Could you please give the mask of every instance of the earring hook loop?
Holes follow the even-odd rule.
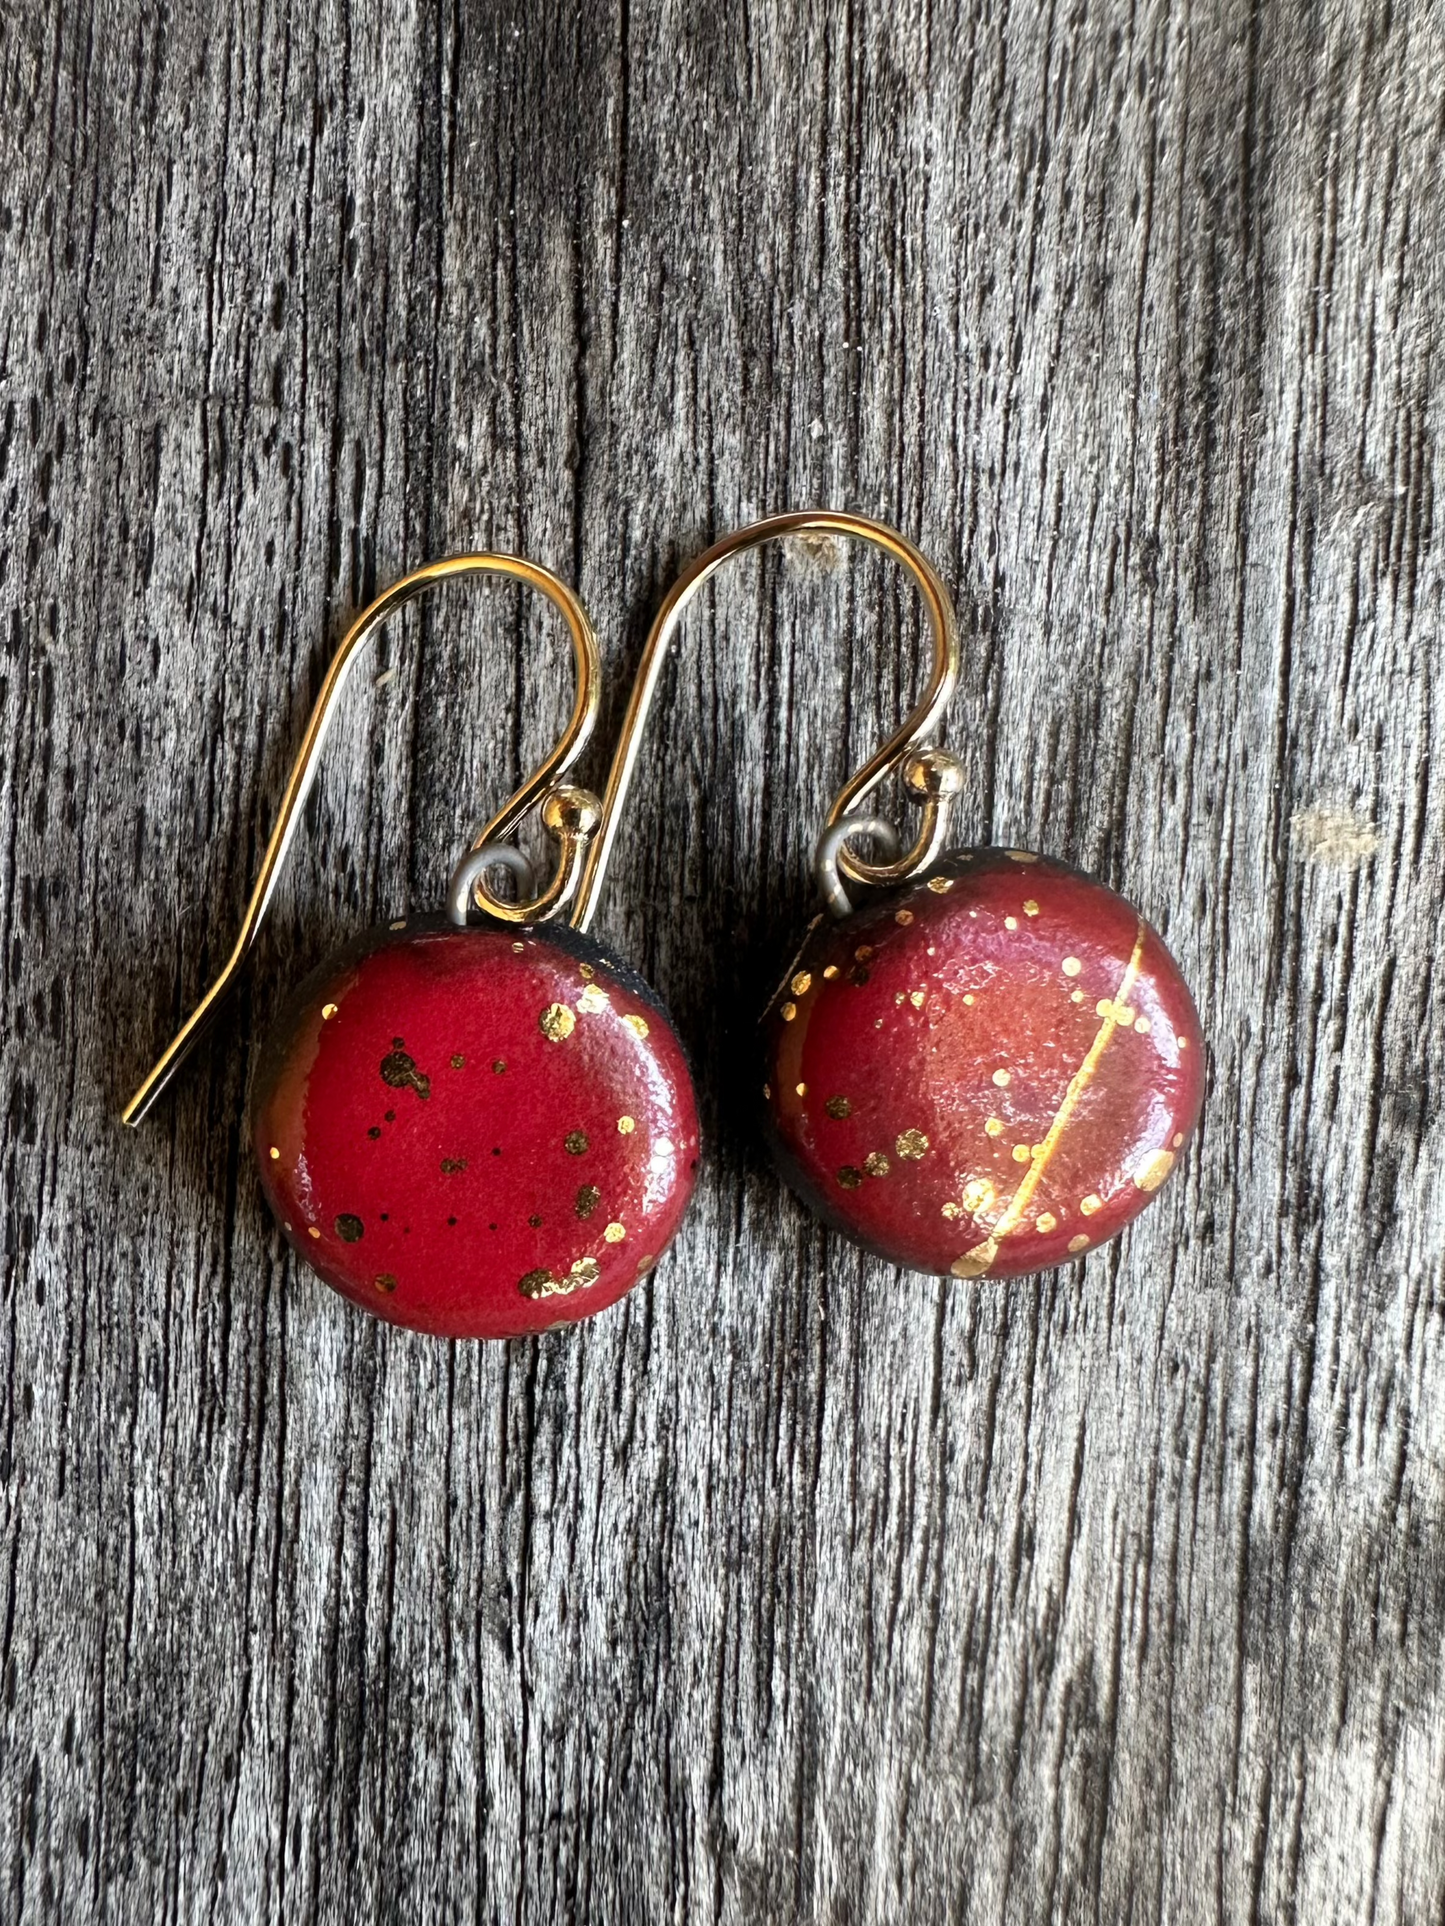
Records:
[[[804,511],[777,515],[748,525],[720,540],[695,559],[673,583],[651,623],[609,772],[600,824],[588,850],[571,915],[572,926],[586,932],[593,915],[640,752],[641,740],[672,639],[686,610],[711,577],[731,558],[769,542],[803,534],[827,534],[860,540],[881,550],[903,565],[920,592],[932,637],[932,663],[926,687],[906,721],[849,779],[833,800],[824,824],[828,863],[857,884],[883,886],[907,880],[934,860],[944,844],[948,803],[961,785],[961,768],[948,753],[925,744],[951,699],[961,664],[955,609],[941,579],[917,546],[883,521],[840,511]],[[869,863],[846,847],[848,836],[875,833],[876,819],[860,818],[849,828],[850,812],[899,767],[910,799],[921,807],[918,832],[906,852],[882,863]],[[848,900],[835,875],[826,895],[835,914],[847,914]]]
[[[354,619],[330,661],[288,777],[274,825],[232,949],[223,968],[124,1109],[121,1120],[132,1127],[141,1121],[200,1039],[235,982],[268,913],[281,871],[317,772],[322,748],[358,655],[377,630],[405,604],[445,582],[480,575],[508,577],[540,591],[563,616],[572,643],[576,694],[564,733],[546,758],[472,840],[476,851],[509,835],[533,807],[541,805],[547,826],[560,844],[555,874],[539,898],[506,904],[492,896],[480,874],[472,884],[477,904],[507,922],[536,922],[556,913],[570,901],[581,877],[582,860],[596,815],[595,798],[559,780],[583,752],[595,726],[600,705],[600,654],[593,625],[577,595],[554,573],[519,556],[479,551],[440,559],[398,579]]]

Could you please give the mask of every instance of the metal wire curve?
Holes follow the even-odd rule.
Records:
[[[530,897],[536,894],[535,873],[530,859],[514,845],[497,843],[469,849],[455,867],[449,880],[446,895],[446,911],[449,921],[459,927],[466,927],[474,898],[475,882],[491,867],[505,867],[516,879],[519,897]]]
[[[544,821],[557,790],[577,794],[558,782],[584,750],[596,723],[600,698],[600,657],[593,625],[576,594],[552,572],[521,557],[498,553],[474,553],[441,559],[402,577],[360,613],[343,638],[328,667],[285,786],[279,810],[234,946],[223,968],[121,1113],[124,1124],[138,1125],[199,1040],[234,983],[269,910],[279,876],[317,770],[321,750],[350,673],[365,642],[404,604],[446,581],[477,575],[506,576],[538,589],[559,610],[567,625],[575,657],[576,691],[571,715],[558,744],[473,840],[475,849],[505,839],[533,806],[543,804]],[[582,851],[591,827],[563,837],[549,819],[548,826],[562,843],[556,874],[540,898],[521,904],[497,904],[478,877],[474,889],[487,908],[511,921],[534,921],[555,913],[569,901],[580,877]]]
[[[961,784],[960,766],[945,752],[923,746],[947,705],[957,681],[960,657],[956,618],[947,590],[929,562],[905,536],[885,523],[841,511],[806,511],[772,516],[733,533],[706,550],[675,580],[651,624],[610,769],[597,833],[589,846],[570,921],[584,932],[590,924],[636,766],[643,733],[669,646],[687,607],[711,577],[730,558],[771,541],[804,534],[829,534],[862,540],[887,552],[908,570],[921,593],[933,638],[933,662],[925,690],[903,726],[843,785],[827,813],[825,831],[834,828],[896,768],[901,768],[911,799],[921,807],[921,822],[910,848],[895,861],[871,865],[841,843],[834,852],[841,875],[860,884],[884,885],[904,881],[936,858],[944,841],[948,800]]]
[[[850,915],[853,905],[838,875],[839,858],[845,844],[854,837],[871,836],[879,842],[890,859],[899,857],[901,845],[895,829],[887,819],[877,816],[848,816],[824,830],[818,839],[814,859],[814,876],[829,912],[837,919]]]

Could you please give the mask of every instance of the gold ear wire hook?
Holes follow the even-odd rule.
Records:
[[[848,850],[841,840],[829,856],[851,881],[879,886],[904,881],[935,860],[945,839],[947,804],[962,782],[959,764],[945,752],[922,744],[943,713],[955,687],[960,663],[956,617],[946,589],[930,563],[906,537],[885,523],[843,512],[809,511],[775,516],[738,530],[702,553],[671,586],[651,625],[609,773],[600,825],[589,850],[570,921],[583,932],[590,924],[640,750],[641,738],[671,640],[687,607],[708,580],[728,559],[767,542],[805,533],[824,533],[859,539],[883,550],[906,567],[921,593],[933,640],[933,662],[925,690],[906,722],[843,786],[828,811],[823,831],[837,830],[851,811],[899,765],[911,800],[921,806],[921,823],[911,847],[895,860],[872,864]],[[874,833],[875,823],[859,819],[857,833]]]
[[[537,899],[507,905],[492,897],[480,875],[472,886],[478,905],[510,922],[541,921],[569,903],[581,875],[581,862],[597,811],[594,797],[558,780],[583,752],[595,725],[599,706],[600,658],[594,629],[578,597],[553,572],[519,557],[492,552],[454,556],[430,564],[399,579],[354,620],[331,660],[290,771],[275,824],[233,948],[224,967],[122,1112],[124,1124],[138,1125],[198,1041],[236,979],[265,919],[302,809],[316,774],[321,750],[348,676],[365,642],[404,604],[445,581],[476,575],[501,575],[538,589],[563,615],[572,641],[577,689],[568,725],[554,749],[472,841],[474,850],[504,839],[540,801],[545,824],[560,845],[555,877]]]

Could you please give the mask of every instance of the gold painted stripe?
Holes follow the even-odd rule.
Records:
[[[1138,922],[1136,941],[1117,992],[1089,1050],[1069,1084],[1063,1100],[1042,1142],[1036,1146],[1027,1171],[987,1239],[968,1250],[958,1262],[958,1275],[983,1276],[997,1257],[1000,1242],[1007,1237],[1022,1219],[1078,1103],[1090,1085],[1117,1026],[1117,1010],[1125,1005],[1138,974],[1148,929],[1142,916]]]

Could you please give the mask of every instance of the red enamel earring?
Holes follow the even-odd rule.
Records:
[[[561,780],[585,748],[598,715],[599,657],[593,628],[578,598],[551,572],[513,556],[481,554],[446,559],[401,579],[359,616],[336,650],[312,714],[229,962],[122,1114],[138,1124],[200,1037],[234,983],[264,919],[347,676],[366,640],[403,604],[442,582],[477,575],[504,575],[539,589],[563,615],[572,640],[577,688],[571,719],[558,746],[483,830],[451,876],[446,915],[403,919],[364,933],[301,984],[276,1023],[257,1070],[251,1132],[264,1192],[294,1249],[341,1295],[392,1322],[446,1337],[508,1337],[580,1320],[614,1302],[650,1270],[675,1234],[692,1190],[700,1150],[695,1098],[684,1054],[664,1007],[637,974],[585,935],[549,921],[573,901],[601,805],[588,791]],[[539,895],[526,857],[503,841],[534,807],[559,848],[553,879]],[[517,876],[520,900],[504,903],[488,889],[486,871],[501,864]]]
[[[1013,1277],[1054,1265],[1118,1234],[1145,1206],[1172,1169],[1198,1119],[1203,1091],[1203,1041],[1192,997],[1161,938],[1134,908],[1107,886],[1048,856],[1007,848],[944,849],[947,807],[961,786],[961,765],[926,740],[945,710],[960,670],[956,619],[946,590],[925,557],[895,530],[857,516],[813,512],[775,517],[738,532],[701,555],[675,583],[654,621],[609,781],[600,829],[588,852],[572,921],[585,929],[635,761],[639,737],[669,643],[689,602],[727,559],[770,540],[807,533],[859,537],[905,566],[920,591],[933,637],[933,667],[923,696],[903,727],[848,782],[829,808],[814,865],[824,902],[763,1019],[765,1128],[782,1175],[826,1222],[882,1257],[913,1269],[963,1278]],[[907,853],[887,819],[853,811],[895,770],[921,818]],[[884,861],[866,861],[852,845],[863,836],[880,846]]]

